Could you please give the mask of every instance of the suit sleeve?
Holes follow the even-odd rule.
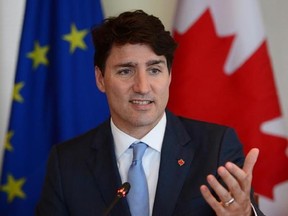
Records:
[[[50,215],[57,216],[65,216],[69,214],[65,205],[64,198],[62,191],[62,185],[60,171],[58,155],[57,150],[57,146],[54,146],[51,151],[48,161],[47,170],[45,181],[43,187],[41,196],[38,204],[36,207],[36,215],[39,216],[52,216]]]
[[[228,161],[230,161],[236,164],[240,167],[243,167],[245,158],[243,151],[243,146],[240,142],[235,131],[231,128],[227,128],[223,136],[223,137],[220,148],[220,158],[218,166],[222,166]]]

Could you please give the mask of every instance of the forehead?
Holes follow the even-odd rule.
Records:
[[[116,64],[126,62],[142,63],[146,63],[147,61],[151,61],[155,60],[163,62],[166,66],[166,59],[164,55],[158,55],[153,51],[151,47],[145,44],[127,44],[123,45],[113,45],[112,47],[106,63],[114,63]]]

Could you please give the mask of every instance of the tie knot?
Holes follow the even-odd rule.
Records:
[[[130,146],[133,148],[133,161],[139,161],[139,160],[141,161],[145,151],[147,147],[148,146],[144,143],[142,142],[138,142],[140,143],[134,143]]]

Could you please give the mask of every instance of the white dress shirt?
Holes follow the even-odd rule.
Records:
[[[122,182],[123,183],[127,181],[127,177],[129,168],[131,164],[133,156],[133,150],[129,146],[136,141],[140,141],[145,143],[149,146],[146,150],[142,159],[143,168],[146,175],[148,185],[149,197],[149,211],[151,216],[152,214],[157,184],[160,162],[161,150],[165,131],[166,125],[166,116],[165,112],[163,116],[157,125],[147,134],[143,138],[139,140],[135,138],[130,136],[122,131],[116,127],[111,118],[111,128],[114,140],[116,158]]]

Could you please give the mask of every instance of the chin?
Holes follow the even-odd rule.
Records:
[[[132,121],[134,126],[137,127],[141,127],[150,126],[154,127],[158,121],[158,119],[154,118],[150,118],[146,116],[147,117],[137,118],[139,119],[134,119],[134,121]]]

